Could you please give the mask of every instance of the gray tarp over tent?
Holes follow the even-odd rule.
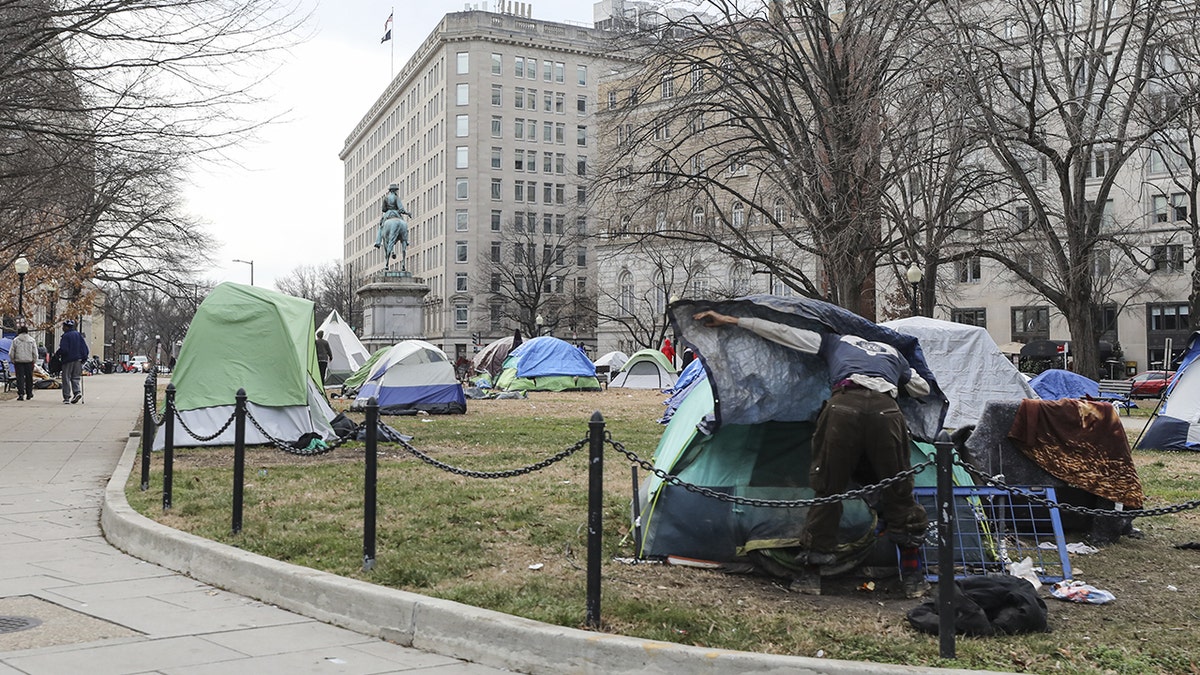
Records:
[[[698,311],[711,308],[726,314],[760,318],[820,332],[835,332],[887,343],[897,348],[921,376],[931,383],[931,394],[920,400],[901,395],[899,402],[912,434],[919,439],[933,441],[942,429],[948,403],[925,359],[917,338],[886,328],[834,305],[813,299],[755,295],[733,300],[717,302],[683,300],[672,303],[668,309],[676,334],[703,356],[716,399],[715,415],[718,424],[754,424],[767,421],[814,421],[831,389],[828,371],[823,360],[817,356],[802,353],[764,339],[748,331],[726,327],[709,328],[691,318]]]

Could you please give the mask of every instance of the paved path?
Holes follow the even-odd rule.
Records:
[[[121,553],[106,542],[98,526],[102,494],[136,421],[143,380],[137,375],[114,374],[84,378],[85,402],[80,405],[63,405],[59,390],[39,390],[31,402],[0,401],[0,429],[4,430],[0,451],[0,629],[8,617],[32,618],[43,624],[17,632],[0,632],[0,675],[23,673],[35,675],[160,673],[166,675],[305,673],[353,674],[404,673],[419,675],[483,675],[502,671],[388,643],[232,594]]]

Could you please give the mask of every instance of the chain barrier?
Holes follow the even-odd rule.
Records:
[[[235,416],[231,413],[229,419],[224,423],[222,427],[212,434],[207,436],[199,435],[188,427],[182,416],[176,414],[174,417],[175,420],[186,433],[194,439],[201,442],[207,442],[215,439],[227,430],[234,420]]]
[[[278,449],[293,455],[306,456],[313,456],[331,452],[352,439],[358,431],[358,426],[349,434],[338,438],[331,443],[325,443],[323,447],[309,448],[297,448],[285,441],[273,437],[266,431],[254,416],[248,405],[246,411],[247,417],[253,425],[266,440]]]
[[[158,411],[157,406],[157,386],[153,388],[146,388],[145,397],[146,408],[150,413],[150,419],[155,427],[161,427],[165,422],[165,416]]]
[[[842,493],[809,499],[787,500],[762,499],[739,497],[688,483],[642,459],[611,437],[611,433],[606,431],[604,441],[629,460],[665,482],[703,496],[735,504],[760,507],[783,508],[809,507],[853,499],[864,499],[876,492],[899,482],[913,477],[925,468],[934,464],[936,460],[929,460],[915,465],[875,484],[869,485]]]
[[[402,439],[397,441],[405,450],[421,461],[441,470],[467,477],[488,479],[509,478],[529,474],[545,468],[566,458],[588,445],[590,440],[589,436],[585,436],[580,440],[570,447],[548,458],[534,464],[514,469],[487,472],[470,470],[450,465],[435,459],[421,452]]]
[[[1200,507],[1200,500],[1196,500],[1152,509],[1103,509],[1087,507],[1058,502],[1033,494],[1029,490],[1008,485],[999,476],[989,476],[981,470],[956,457],[955,463],[966,471],[978,483],[992,486],[1046,507],[1069,512],[1099,517],[1138,518],[1173,514]]]

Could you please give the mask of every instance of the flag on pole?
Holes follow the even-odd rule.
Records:
[[[385,23],[385,34],[381,40],[381,44],[390,40],[391,40],[391,31],[393,22],[393,18],[394,12],[390,14]]]

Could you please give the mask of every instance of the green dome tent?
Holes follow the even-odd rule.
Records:
[[[315,351],[315,331],[312,302],[261,288],[225,282],[217,286],[199,306],[183,342],[172,379],[176,389],[176,406],[180,419],[197,437],[214,434],[233,414],[236,392],[240,387],[246,390],[249,412],[271,438],[291,443],[312,432],[329,442],[337,438],[329,422],[335,415],[322,393]],[[211,441],[199,441],[177,425],[174,437],[175,446],[232,445],[234,432],[232,425]],[[249,421],[246,426],[246,443],[262,444],[270,441]],[[155,447],[162,447],[162,434],[156,434]]]

